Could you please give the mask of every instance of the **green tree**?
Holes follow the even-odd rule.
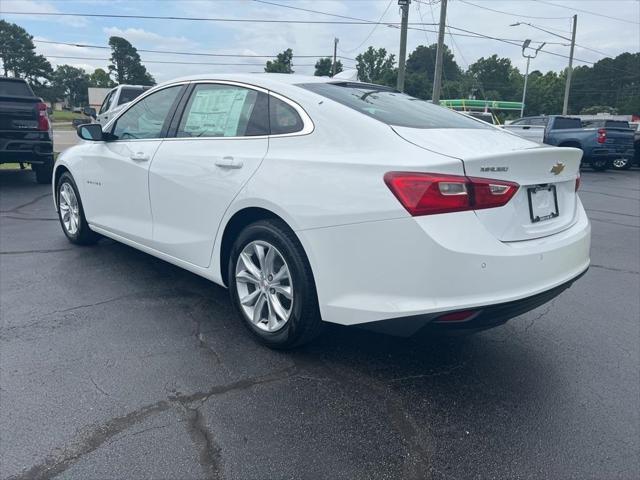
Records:
[[[327,57],[318,60],[315,65],[315,76],[331,76],[333,63],[331,58]],[[340,60],[336,60],[336,69],[335,74],[339,73],[343,71],[343,66]]]
[[[115,86],[115,83],[104,69],[98,68],[89,76],[89,87],[111,88]]]
[[[295,72],[292,68],[292,62],[293,54],[292,49],[289,48],[277,55],[276,60],[266,62],[265,72],[272,73],[283,73],[290,74]]]
[[[54,87],[59,94],[67,98],[72,106],[82,106],[88,104],[88,98],[89,76],[83,69],[74,67],[69,65],[61,65],[56,68],[53,77],[53,82]]]
[[[394,86],[397,73],[394,67],[395,63],[395,56],[392,54],[387,55],[387,51],[383,48],[375,49],[371,46],[363,53],[356,57],[358,77],[362,82],[374,83],[384,85]]]
[[[406,68],[405,91],[410,95],[423,99],[427,99],[431,98],[432,93],[436,54],[437,50],[437,44],[433,44],[429,46],[420,45],[408,56]],[[460,82],[463,76],[462,71],[455,61],[454,57],[449,48],[445,44],[443,54],[443,94],[447,97],[460,97],[457,94],[461,87],[456,82]]]
[[[141,60],[136,48],[128,41],[122,37],[112,36],[109,40],[109,44],[112,50],[111,59],[111,63],[108,67],[110,75],[115,75],[116,83],[123,84],[154,85],[155,81],[142,64]]]
[[[15,24],[0,20],[0,59],[2,60],[3,76],[9,76],[10,75],[26,79],[33,87],[40,87],[46,84],[48,79],[52,73],[52,67],[48,61],[44,56],[36,54],[32,36],[27,33],[25,29]]]
[[[486,99],[518,101],[521,97],[523,81],[523,77],[516,68],[512,66],[510,58],[501,58],[494,54],[490,57],[486,58],[482,57],[473,64],[469,66],[468,72],[474,80],[478,82],[481,91]]]

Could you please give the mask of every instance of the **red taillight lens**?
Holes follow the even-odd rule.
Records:
[[[437,322],[458,322],[467,321],[475,317],[480,312],[477,310],[466,310],[454,312],[447,314],[441,316],[436,319]]]
[[[601,128],[601,129],[598,130],[598,133],[597,142],[601,144],[605,143],[607,136],[607,134],[606,129]]]
[[[575,183],[575,191],[577,192],[580,187],[581,183],[581,178],[579,174],[576,178]]]
[[[38,130],[43,131],[49,130],[49,122],[47,110],[47,105],[41,102],[37,104],[38,118]]]
[[[492,208],[505,205],[514,195],[519,187],[517,183],[489,179],[452,175],[425,173],[399,172],[388,172],[384,177],[384,181],[406,210],[413,216]]]

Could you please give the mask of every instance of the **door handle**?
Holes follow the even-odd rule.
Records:
[[[242,160],[237,160],[230,156],[226,156],[222,158],[215,160],[215,165],[222,168],[233,169],[237,169],[242,168],[243,164]]]
[[[148,155],[143,152],[136,152],[131,155],[130,158],[135,161],[140,162],[148,161],[150,159],[149,155]]]

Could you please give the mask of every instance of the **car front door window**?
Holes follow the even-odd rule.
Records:
[[[117,120],[111,133],[116,140],[149,139],[161,137],[168,115],[183,86],[178,85],[161,90],[150,95],[138,102],[129,109]]]

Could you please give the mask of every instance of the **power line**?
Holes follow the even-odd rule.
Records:
[[[540,3],[570,10],[588,14],[595,16],[606,18],[632,24],[640,25],[640,22],[638,22],[622,18],[607,15],[597,12],[595,12],[578,8],[565,6],[542,0],[532,0]]]
[[[540,19],[551,20],[557,20],[561,19],[565,20],[571,17],[546,17],[526,15],[517,14],[500,10],[495,9],[483,6],[464,0],[457,0],[462,3],[466,4],[482,9],[506,15],[522,18]]]
[[[371,36],[375,31],[386,14],[392,4],[394,0],[390,0],[387,6],[376,24],[369,33],[360,44],[356,47],[352,49],[347,50],[339,49],[343,52],[346,53],[350,53],[357,50],[361,48],[364,44]]]
[[[271,23],[278,24],[282,23],[291,24],[320,24],[371,25],[379,22],[364,19],[349,21],[311,20],[279,19],[260,19],[238,18],[214,17],[195,17],[173,16],[138,15],[130,14],[104,14],[82,13],[42,12],[27,12],[5,11],[2,14],[9,15],[50,16],[75,17],[119,18],[132,19],[166,20],[181,21],[201,21],[220,22],[243,23]],[[395,26],[399,26],[400,22],[384,22],[383,25]],[[416,22],[412,25],[418,25]]]
[[[149,60],[144,60],[143,63],[169,64],[188,65],[206,65],[229,66],[241,66],[264,67],[264,64],[246,63],[228,63],[206,62],[191,62],[171,61]],[[53,55],[44,55],[48,58],[65,59],[87,60],[104,61],[112,61],[108,58],[74,56]],[[313,64],[295,64],[296,67],[311,67],[316,66]]]
[[[137,48],[138,53],[139,52],[178,55],[214,57],[256,58],[275,58],[277,55],[240,54],[226,54],[216,53],[194,52],[143,49]],[[51,44],[71,46],[82,48],[109,49],[112,47],[106,46],[56,41],[38,40],[32,40],[37,43]],[[324,58],[330,55],[295,55],[295,57],[302,58]],[[339,58],[346,60],[355,61],[355,59],[344,56],[339,56]]]

